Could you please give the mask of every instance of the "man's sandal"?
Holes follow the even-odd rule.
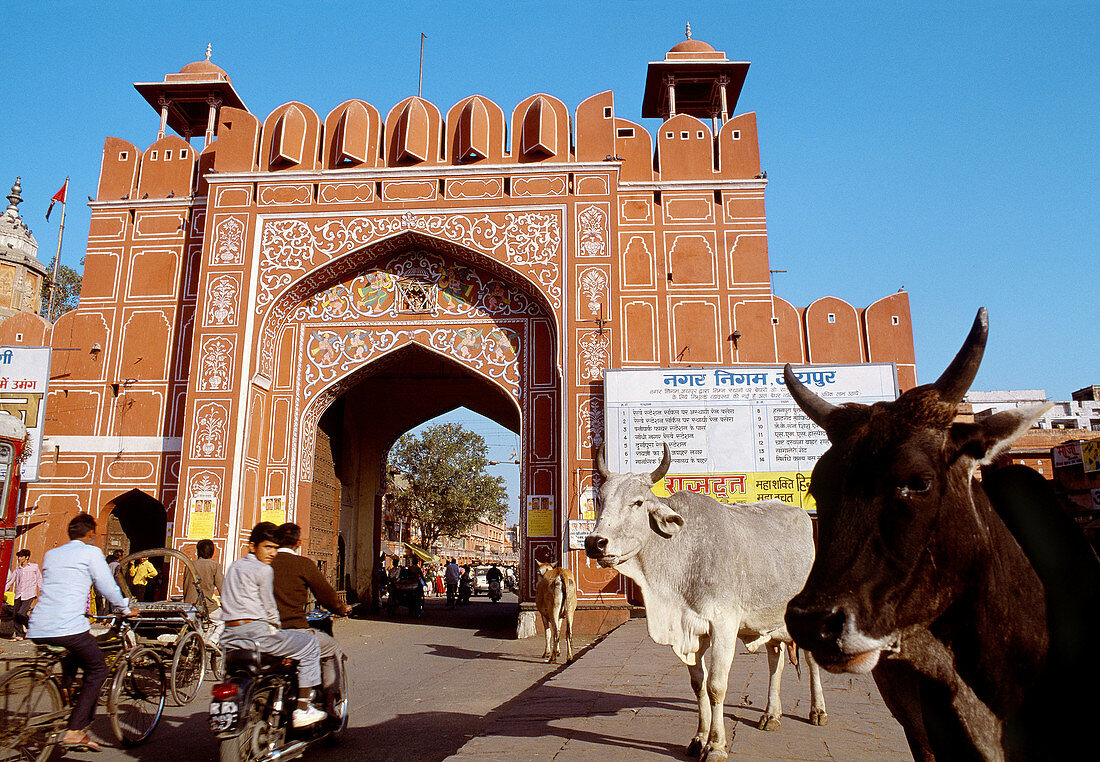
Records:
[[[97,752],[101,750],[99,743],[95,742],[85,731],[77,740],[69,742],[62,740],[60,743],[61,748],[66,751],[75,751],[82,752],[93,751]]]

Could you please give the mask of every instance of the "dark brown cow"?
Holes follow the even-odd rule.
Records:
[[[1082,709],[1062,688],[1071,682],[1051,673],[1052,665],[1066,666],[1066,658],[1056,658],[1056,618],[1093,646],[1096,633],[1082,633],[1080,611],[1048,619],[1048,607],[1061,600],[1043,585],[1056,585],[1058,572],[1029,558],[974,476],[1050,406],[1041,404],[1000,412],[973,424],[953,422],[957,406],[977,373],[988,333],[987,312],[982,308],[961,351],[937,382],[907,391],[891,403],[833,405],[815,396],[785,367],[786,384],[800,408],[826,432],[832,445],[814,468],[810,490],[818,506],[819,536],[816,558],[805,587],[789,604],[785,621],[794,640],[830,672],[871,672],[890,710],[903,726],[914,757],[925,760],[1057,758],[1068,737],[1083,730],[1067,720]],[[1016,511],[1036,517],[1061,509],[1049,503]],[[1095,556],[1082,564],[1090,584],[1095,580]],[[1082,550],[1071,541],[1063,545],[1068,554]]]

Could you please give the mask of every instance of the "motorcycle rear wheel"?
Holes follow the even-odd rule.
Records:
[[[286,730],[278,728],[272,728],[270,724],[271,705],[273,701],[276,688],[275,683],[267,682],[257,687],[253,693],[248,709],[239,732],[233,737],[221,739],[219,745],[219,762],[252,762],[265,756],[272,742],[278,745],[279,738]]]

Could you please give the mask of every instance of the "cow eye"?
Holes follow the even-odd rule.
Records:
[[[898,496],[904,499],[916,495],[927,493],[931,488],[931,484],[929,479],[922,475],[913,475],[897,486],[897,492]]]
[[[636,507],[640,507],[644,504],[644,500],[641,498],[639,498],[634,501],[633,506]]]

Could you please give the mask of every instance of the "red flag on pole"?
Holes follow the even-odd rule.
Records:
[[[46,214],[46,220],[48,221],[50,214],[55,203],[59,201],[64,205],[66,202],[68,179],[67,177],[61,188],[54,194],[52,198]]]

